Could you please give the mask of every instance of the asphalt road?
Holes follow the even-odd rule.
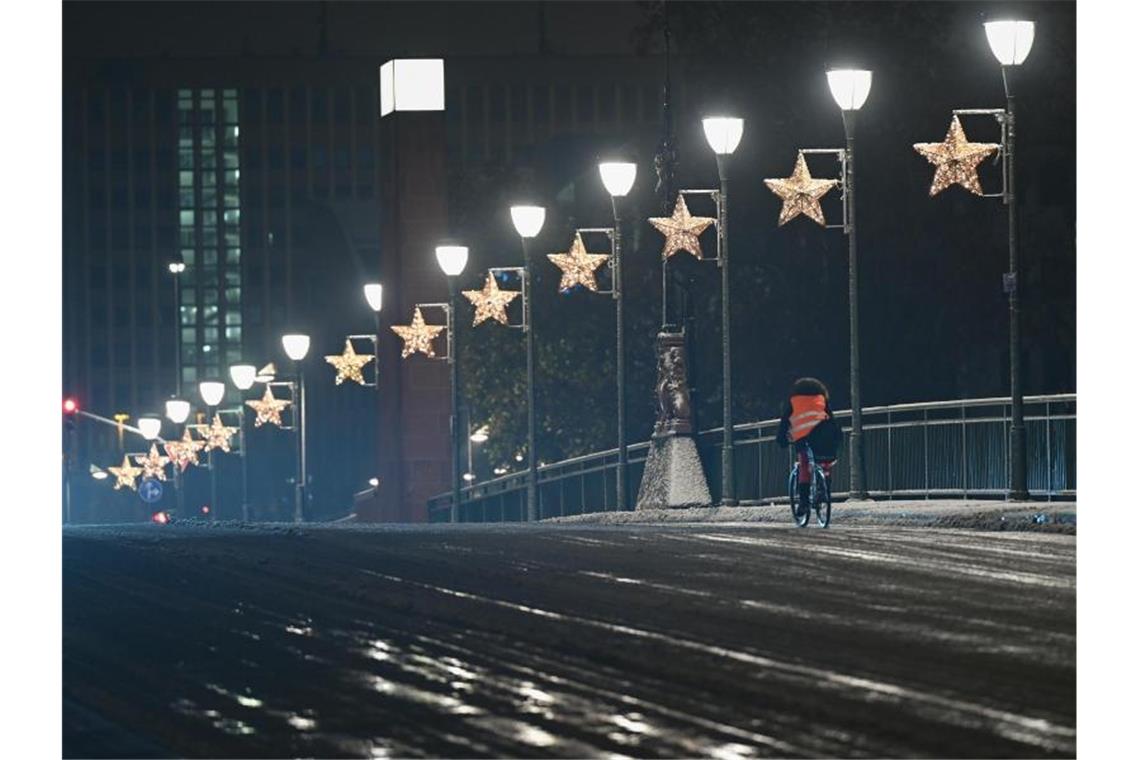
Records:
[[[1075,538],[1070,536],[868,527],[717,526],[470,526],[370,529],[180,527],[78,528],[64,531],[64,750],[67,757],[166,755],[195,757],[624,756],[647,757],[871,756],[1073,756],[1075,752]]]

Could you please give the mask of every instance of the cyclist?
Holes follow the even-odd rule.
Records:
[[[778,427],[776,441],[784,449],[790,444],[795,444],[798,461],[798,481],[799,510],[801,514],[810,509],[812,473],[809,468],[808,453],[809,446],[817,463],[828,473],[837,453],[842,434],[829,406],[829,393],[826,386],[816,378],[804,377],[796,380],[793,384]]]

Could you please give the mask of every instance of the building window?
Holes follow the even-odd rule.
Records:
[[[178,91],[179,169],[177,176],[179,238],[182,258],[187,267],[182,276],[180,319],[180,349],[185,383],[217,374],[220,355],[241,355],[241,328],[220,333],[219,324],[240,324],[240,299],[232,294],[241,292],[240,115],[237,89],[186,89]]]

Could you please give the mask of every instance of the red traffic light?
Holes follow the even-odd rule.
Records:
[[[163,511],[159,511],[152,515],[152,521],[158,524],[167,524],[169,520],[167,513]]]
[[[206,505],[205,505],[201,507],[201,512],[204,514],[209,514],[210,512],[210,507]]]
[[[79,408],[78,402],[72,398],[65,398],[63,402],[63,410],[65,414],[75,414]]]

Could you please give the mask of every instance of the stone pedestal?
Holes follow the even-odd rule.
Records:
[[[658,374],[656,393],[658,413],[636,505],[636,509],[679,508],[711,505],[711,497],[693,436],[684,339],[684,333],[664,331],[657,336]]]
[[[652,439],[636,505],[637,509],[681,508],[711,506],[711,495],[693,437],[673,435]]]

